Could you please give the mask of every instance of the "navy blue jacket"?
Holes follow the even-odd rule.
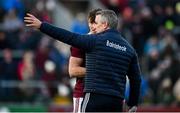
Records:
[[[140,69],[139,67],[137,55],[135,51],[131,45],[123,38],[117,30],[110,29],[105,31],[104,32],[92,35],[82,35],[70,32],[66,30],[59,28],[53,26],[47,23],[42,23],[41,27],[40,28],[41,32],[45,33],[55,39],[78,48],[84,49],[87,53],[86,54],[86,69],[85,86],[84,91],[87,92],[91,92],[109,95],[119,97],[123,99],[124,98],[126,82],[126,75],[127,75],[130,81],[130,94],[128,104],[130,106],[137,105],[139,97],[141,80],[140,73]]]

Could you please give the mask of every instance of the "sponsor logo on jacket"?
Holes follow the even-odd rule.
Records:
[[[118,49],[118,50],[126,52],[126,49],[128,49],[124,46],[122,46],[113,42],[111,42],[108,40],[107,39],[106,46],[116,49]]]

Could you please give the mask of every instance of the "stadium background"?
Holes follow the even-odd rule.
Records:
[[[142,71],[142,81],[140,105],[138,111],[180,111],[180,46],[180,2],[177,0],[0,0],[0,112],[17,112],[21,111],[28,112],[37,112],[58,111],[67,112],[72,110],[72,91],[75,80],[70,78],[67,72],[69,54],[69,46],[53,40],[40,32],[24,27],[23,18],[26,12],[29,12],[33,14],[43,21],[47,21],[55,25],[74,32],[85,34],[88,32],[87,18],[88,11],[94,8],[106,8],[114,10],[118,14],[119,20],[119,24],[118,29],[134,47],[139,55],[139,59]],[[126,92],[126,97],[128,97],[128,89]]]

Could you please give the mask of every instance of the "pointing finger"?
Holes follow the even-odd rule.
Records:
[[[28,27],[34,26],[34,24],[26,24],[27,28]]]
[[[27,14],[28,16],[34,18],[35,18],[32,14],[28,13]]]
[[[24,17],[25,20],[33,20],[33,18],[29,17]]]
[[[29,23],[33,23],[33,21],[31,20],[24,20],[24,22]]]

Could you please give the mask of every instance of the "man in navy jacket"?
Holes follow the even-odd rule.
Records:
[[[97,12],[95,22],[95,28],[97,34],[91,35],[82,35],[70,32],[61,28],[58,28],[46,23],[40,21],[35,17],[33,15],[29,14],[24,18],[27,26],[35,28],[40,29],[40,31],[50,36],[55,39],[78,48],[80,48],[86,51],[86,66],[85,87],[84,89],[85,95],[83,103],[82,108],[81,107],[82,112],[115,112],[122,111],[122,102],[124,98],[126,82],[126,76],[128,76],[130,83],[130,90],[129,99],[127,104],[131,107],[130,111],[135,110],[138,103],[140,91],[140,86],[141,82],[140,71],[137,55],[135,51],[131,45],[125,40],[117,30],[118,19],[116,15],[113,11],[109,10],[105,10]]]

